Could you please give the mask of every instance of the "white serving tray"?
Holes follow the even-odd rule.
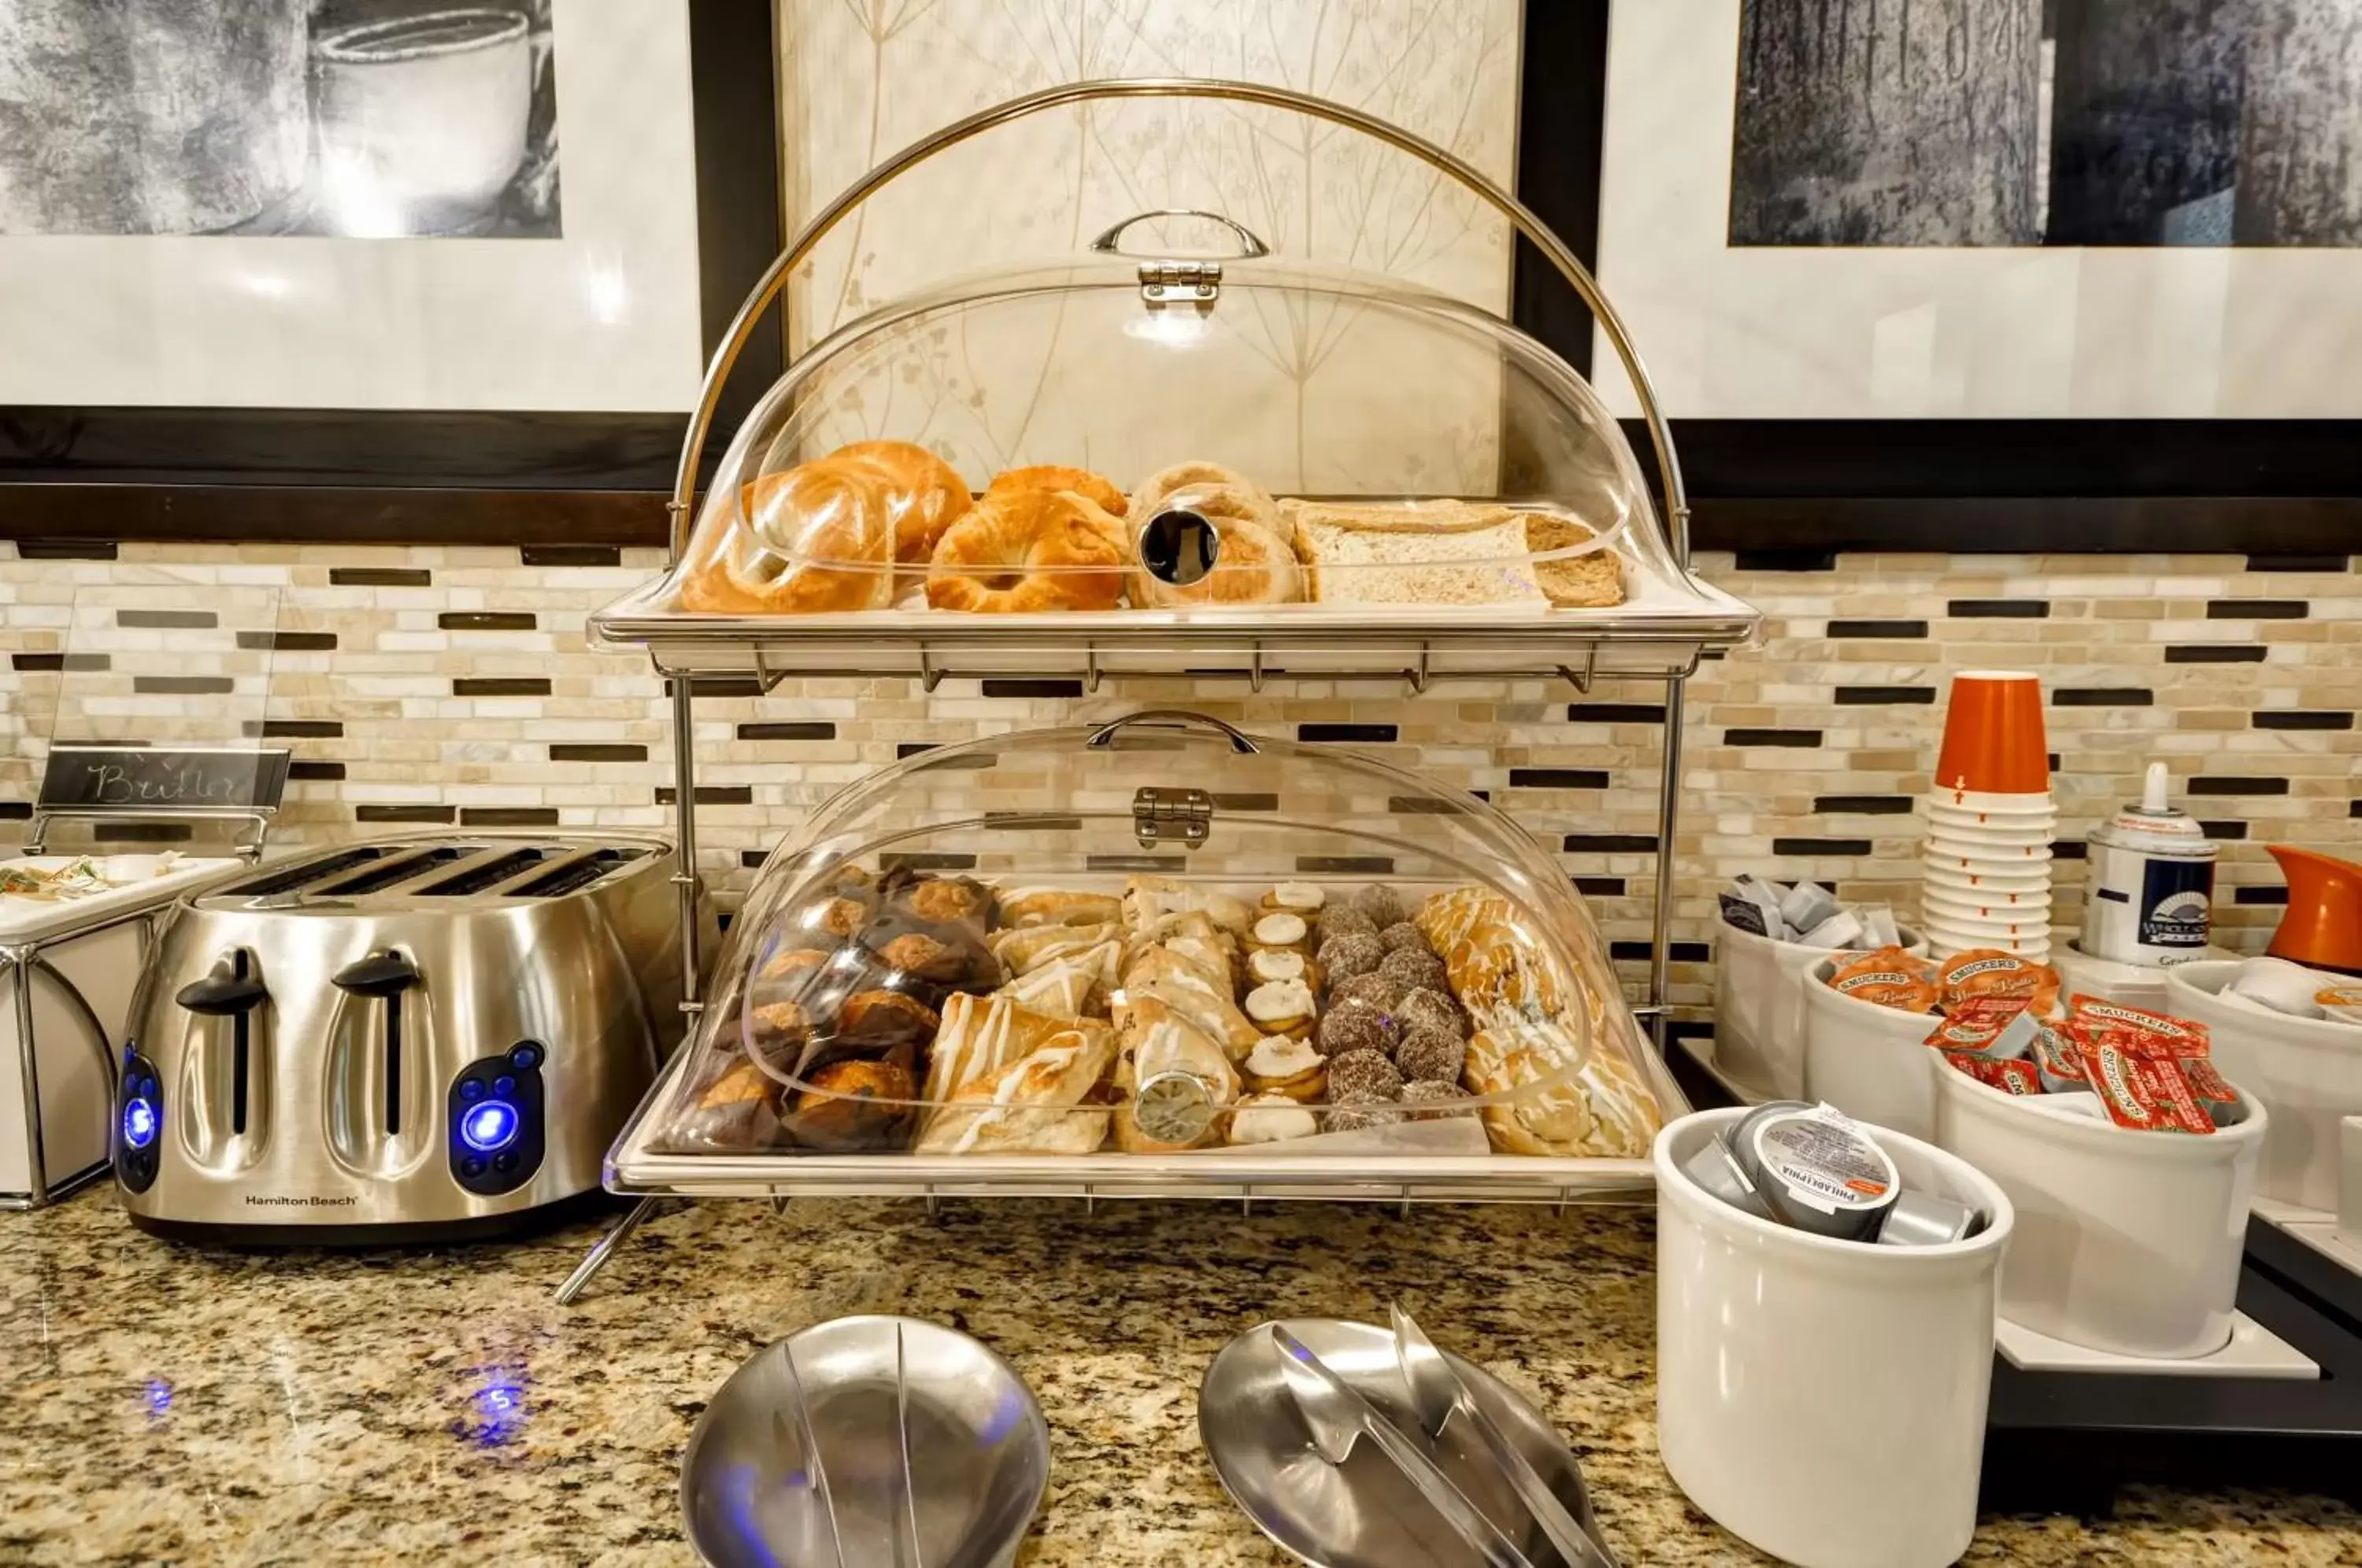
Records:
[[[170,872],[82,897],[51,900],[0,893],[0,944],[11,945],[50,940],[65,933],[98,925],[164,902],[251,864],[237,856],[182,858]],[[153,856],[46,856],[0,858],[0,865],[43,870],[57,870],[82,859],[154,859]]]

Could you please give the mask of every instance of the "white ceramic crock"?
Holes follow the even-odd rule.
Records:
[[[1804,1069],[1799,1099],[1832,1103],[1850,1116],[1921,1139],[1934,1137],[1935,1095],[1926,1063],[1933,1054],[1924,1043],[1942,1021],[1935,1014],[1912,1014],[1839,993],[1826,983],[1837,962],[1827,955],[1807,968],[1800,981],[1805,1014]]]
[[[1804,1093],[1805,1022],[1804,988],[1807,973],[1831,951],[1760,936],[1725,923],[1717,923],[1715,959],[1715,1066],[1726,1077],[1769,1099],[1797,1099]],[[1925,956],[1925,940],[1909,927],[1897,927],[1906,951]]]
[[[1882,1246],[1823,1238],[1748,1215],[1705,1192],[1681,1168],[1709,1136],[1747,1114],[1742,1108],[1697,1112],[1664,1127],[1651,1150],[1659,1193],[1657,1385],[1660,1447],[1669,1473],[1696,1507],[1752,1545],[1805,1568],[1927,1568],[1955,1562],[1973,1534],[1992,1356],[1996,1275],[2014,1223],[2006,1194],[1966,1163],[1916,1140],[1870,1127],[1910,1188],[1954,1198],[1984,1210],[1990,1222],[1977,1236],[1937,1247]]]
[[[2323,1210],[2338,1209],[2339,1121],[2345,1116],[2362,1114],[2362,1031],[2331,1022],[2268,1013],[2222,999],[2219,994],[2241,966],[2238,960],[2179,964],[2165,973],[2166,1012],[2208,1025],[2213,1060],[2224,1076],[2249,1088],[2272,1118],[2257,1179],[2257,1192],[2267,1198]]]
[[[2137,1131],[2042,1108],[2042,1097],[2015,1097],[1950,1068],[1928,1051],[1928,1073],[1937,1087],[1937,1143],[1982,1170],[2008,1193],[2018,1215],[2018,1233],[2001,1279],[2001,1315],[2054,1339],[2120,1354],[2178,1359],[2212,1353],[2229,1341],[2249,1204],[2270,1118],[2252,1101],[2246,1121],[2210,1135]]]

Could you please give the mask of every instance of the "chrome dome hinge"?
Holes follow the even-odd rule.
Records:
[[[1214,808],[1211,794],[1200,789],[1144,786],[1136,790],[1132,805],[1136,838],[1142,847],[1176,843],[1191,850],[1208,842]]]
[[[1142,298],[1153,309],[1175,304],[1193,304],[1202,309],[1210,309],[1218,299],[1223,268],[1218,260],[1144,260],[1137,268]]]

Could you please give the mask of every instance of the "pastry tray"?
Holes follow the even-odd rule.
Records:
[[[650,1108],[672,1104],[675,1084],[695,1053],[679,1049],[609,1151],[603,1172],[608,1190],[624,1195],[700,1197],[1137,1198],[1353,1201],[1572,1203],[1647,1198],[1654,1185],[1649,1158],[1555,1158],[1504,1154],[1465,1156],[1267,1154],[1234,1149],[1164,1156],[1105,1152],[1082,1155],[857,1154],[663,1154],[649,1151]],[[1688,1103],[1654,1051],[1643,1051],[1645,1071],[1668,1121],[1686,1112]]]
[[[591,635],[609,645],[644,646],[665,675],[754,678],[765,687],[788,677],[915,677],[930,690],[944,679],[1079,679],[1089,690],[1104,677],[1244,678],[1258,690],[1267,679],[1400,679],[1416,690],[1444,679],[1564,679],[1584,690],[1596,677],[1681,678],[1692,674],[1706,651],[1747,644],[1760,629],[1760,613],[1708,583],[1650,572],[1627,558],[1628,602],[1598,609],[1467,606],[1334,607],[1304,603],[1220,611],[1124,610],[1015,615],[965,614],[915,608],[805,616],[748,617],[687,613],[669,608],[663,579],[651,582],[590,617]]]

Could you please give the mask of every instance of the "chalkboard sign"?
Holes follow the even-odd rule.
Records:
[[[49,754],[37,809],[48,813],[83,815],[97,813],[166,816],[216,813],[232,814],[275,811],[281,799],[289,772],[290,752],[284,748],[223,748],[105,747],[58,745]]]

